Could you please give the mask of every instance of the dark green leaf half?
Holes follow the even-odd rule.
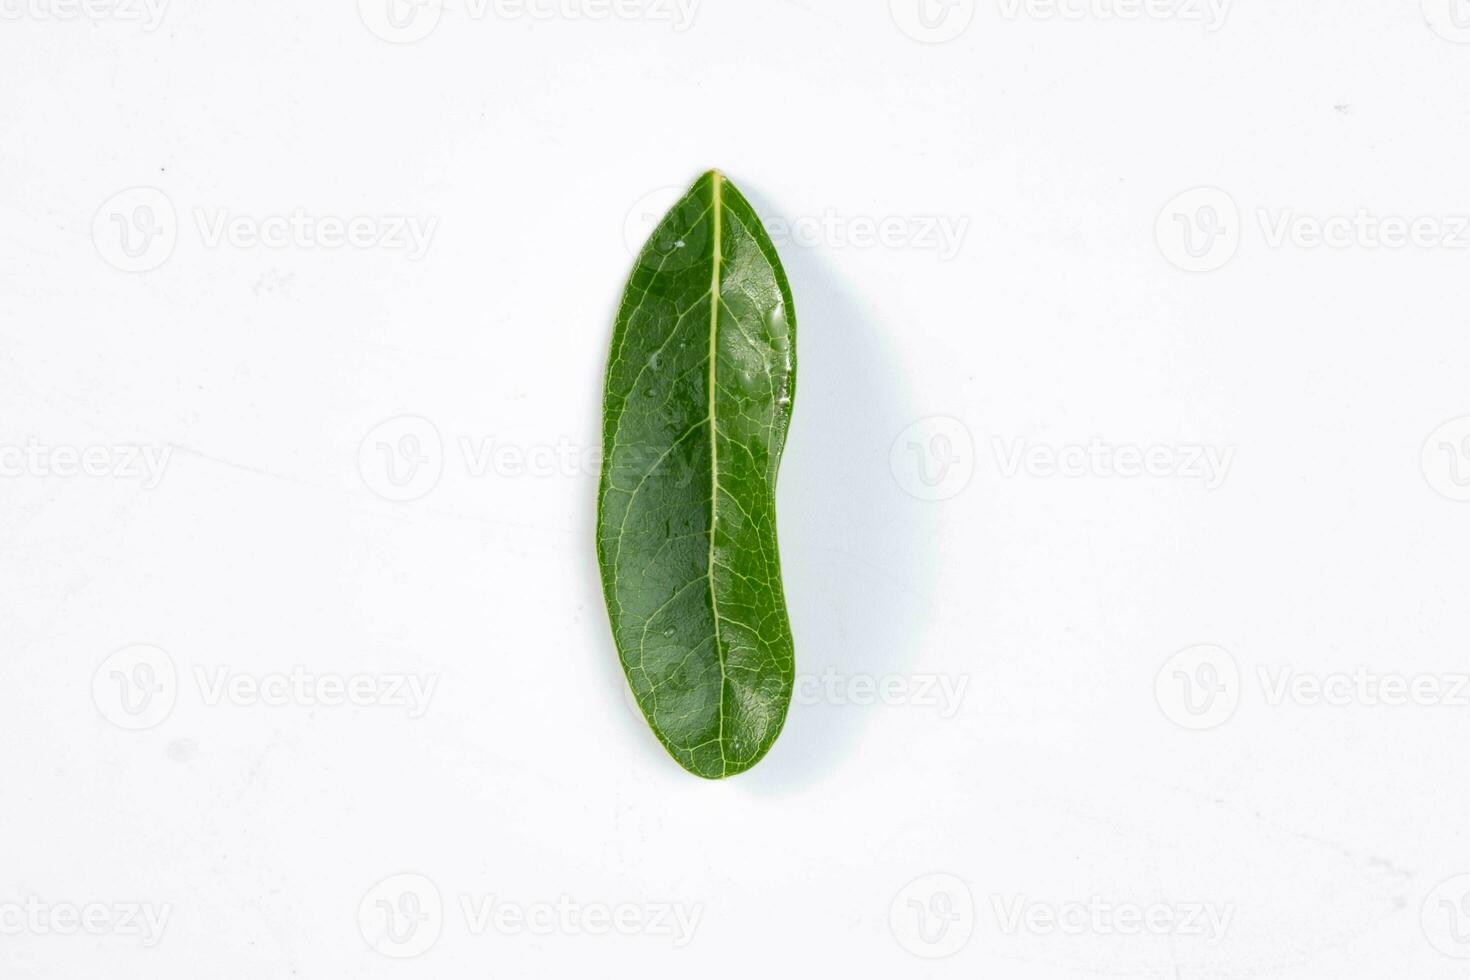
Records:
[[[789,425],[795,382],[795,316],[789,285],[769,236],[747,201],[721,174],[703,175],[660,224],[634,266],[615,324],[604,402],[604,454],[599,495],[597,542],[603,585],[616,645],[633,694],[657,737],[681,766],[704,778],[723,778],[749,769],[768,752],[786,720],[794,680],[794,649],[780,576],[775,509],[777,472]]]

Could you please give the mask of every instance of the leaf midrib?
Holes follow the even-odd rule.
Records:
[[[718,453],[718,434],[716,412],[716,390],[717,336],[721,289],[722,244],[722,191],[723,177],[717,170],[711,173],[712,196],[713,252],[710,294],[709,364],[708,375],[708,417],[710,429],[711,473],[711,507],[707,575],[713,620],[715,654],[720,673],[720,684],[717,697],[718,721],[717,742],[721,757],[722,775],[728,773],[728,761],[724,739],[726,670],[725,657],[721,639],[720,620],[715,584],[715,560],[719,486]]]

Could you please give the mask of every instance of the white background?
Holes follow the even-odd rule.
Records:
[[[1470,469],[1467,305],[1470,12],[1444,0],[1326,4],[1155,5],[1130,19],[995,0],[934,2],[926,30],[914,0],[704,0],[688,23],[649,0],[599,20],[583,9],[407,8],[395,29],[379,3],[171,3],[155,23],[141,7],[2,0],[0,71],[0,974],[7,978],[914,977],[1463,977],[1470,951],[1465,756]],[[674,766],[629,707],[602,606],[591,532],[602,376],[613,313],[640,236],[672,193],[718,165],[779,233],[798,308],[800,381],[780,492],[780,535],[803,690],[771,755],[748,775],[708,784]],[[489,902],[529,914],[556,902],[628,915],[632,934],[595,935],[580,918],[481,927],[463,911]],[[1438,692],[1436,705],[1392,704],[1358,690],[1319,704],[1309,685],[1361,668]],[[1328,247],[1310,236],[1358,215],[1429,222],[1420,243],[1391,248],[1363,220]],[[301,230],[265,246],[249,236],[295,214],[303,228],[362,218],[360,244],[334,247]],[[312,682],[266,704],[245,686],[295,671]],[[1125,477],[1102,458],[1157,446],[1154,472]],[[386,702],[403,676],[434,688],[422,711]],[[395,247],[394,216],[433,226],[425,250]],[[699,917],[692,936],[671,935],[655,914],[672,906]],[[168,919],[160,936],[117,919],[133,903]],[[132,446],[168,456],[159,480],[128,464]],[[360,674],[374,703],[320,703]],[[1187,459],[1208,449],[1231,462],[1208,480]],[[938,247],[926,227],[964,228],[956,249]],[[96,936],[67,922],[98,902]]]

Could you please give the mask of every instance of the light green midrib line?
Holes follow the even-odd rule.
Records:
[[[711,306],[709,340],[708,409],[711,443],[711,504],[710,537],[707,572],[711,598],[716,656],[720,672],[720,684],[718,694],[718,731],[717,738],[722,764],[722,777],[729,771],[723,732],[725,719],[724,698],[726,682],[726,667],[720,632],[720,622],[715,585],[715,550],[719,486],[717,421],[715,412],[717,335],[721,288],[722,244],[722,175],[717,171],[712,173],[713,252],[710,298]]]

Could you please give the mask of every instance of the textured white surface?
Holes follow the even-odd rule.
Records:
[[[1470,946],[1465,760],[1470,468],[1467,305],[1470,17],[1461,0],[1337,5],[1151,3],[1133,20],[1018,0],[741,2],[405,6],[393,20],[377,2],[80,6],[61,0],[0,0],[0,909],[0,975],[12,979],[898,976],[1037,978],[1463,977]],[[698,782],[668,761],[627,704],[601,605],[592,540],[598,404],[612,314],[647,215],[708,166],[726,170],[771,221],[797,296],[801,375],[781,488],[781,542],[803,686],[782,740],[756,771],[723,784]]]

